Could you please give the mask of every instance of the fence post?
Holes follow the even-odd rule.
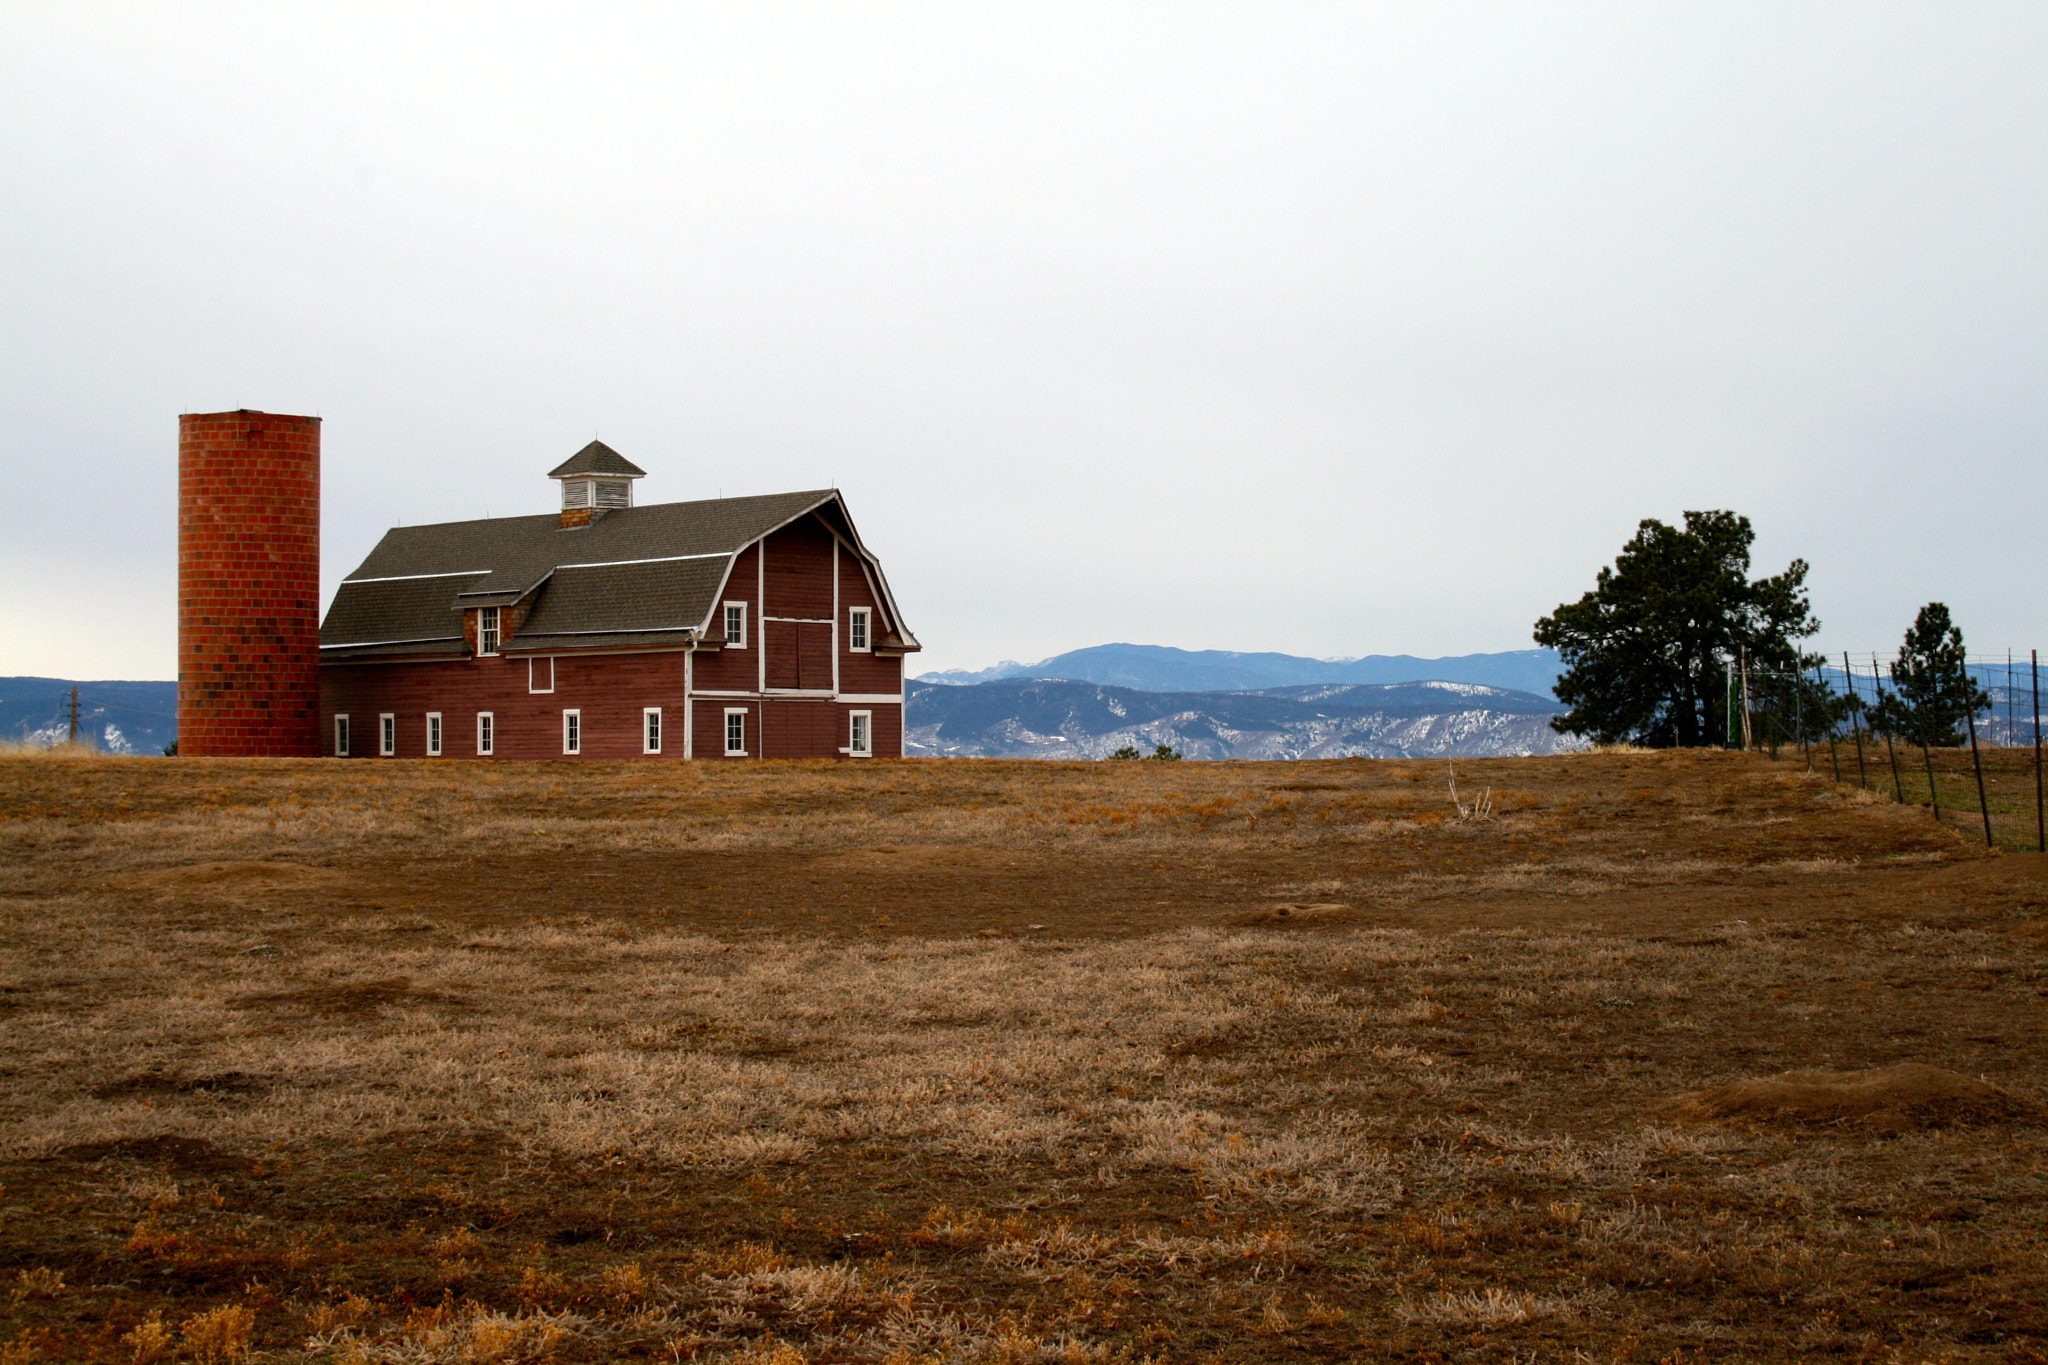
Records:
[[[2048,806],[2044,806],[2038,649],[2031,651],[2033,707],[2032,725],[2036,764],[2037,824],[2037,844],[2039,852],[2048,853]]]
[[[1892,733],[1888,727],[1884,735],[1894,782],[1894,792],[1895,802],[1903,805],[1903,787]],[[1873,652],[1873,676],[1874,688],[1880,710],[1884,697],[1877,656]]]
[[[1930,801],[1937,824],[1941,823],[1941,814],[1934,770],[1931,761],[1931,750],[1923,738],[1921,742],[1930,791]]]
[[[1993,837],[1982,767],[1974,721],[1974,711],[1965,711],[1968,730],[1987,848],[1993,846]]]
[[[1861,729],[1857,710],[1860,705],[1860,697],[1856,694],[1853,670],[1848,654],[1845,650],[1845,684],[1849,690],[1852,701],[1851,714],[1853,735],[1856,748],[1859,784],[1867,789],[1868,785]]]
[[[1837,746],[1836,724],[1830,713],[1825,716],[1827,723],[1830,754],[1835,784],[1841,784],[1842,777]],[[1816,668],[1817,680],[1821,682],[1824,695],[1832,693],[1825,683],[1824,667],[1817,663]]]

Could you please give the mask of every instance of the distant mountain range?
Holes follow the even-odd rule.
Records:
[[[1388,684],[1433,681],[1468,683],[1547,696],[1563,667],[1555,651],[1539,649],[1427,659],[1410,656],[1370,656],[1353,659],[1317,659],[1278,653],[1246,653],[1213,650],[1189,651],[1170,647],[1117,643],[1079,649],[1028,665],[1009,661],[981,670],[950,670],[922,675],[917,681],[956,685],[970,685],[1017,678],[1053,678],[1158,692],[1203,692],[1260,690],[1316,684]]]
[[[1100,759],[1127,745],[1148,753],[1161,742],[1191,758],[1280,759],[1359,757],[1418,757],[1544,754],[1583,746],[1547,725],[1562,708],[1546,695],[1470,683],[1437,681],[1388,684],[1312,684],[1237,691],[1162,692],[1059,679],[1003,679],[968,685],[914,681],[907,686],[906,753],[915,756],[1072,758]]]
[[[156,755],[177,737],[177,683],[173,681],[76,681],[39,677],[0,677],[0,740],[42,745],[65,741],[69,734],[68,691],[76,685],[80,695],[79,737],[109,752]]]

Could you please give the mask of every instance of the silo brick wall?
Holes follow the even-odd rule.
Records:
[[[179,753],[194,756],[316,756],[319,750],[319,418],[240,411],[180,416],[179,454]]]

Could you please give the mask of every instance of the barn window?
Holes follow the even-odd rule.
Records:
[[[500,607],[479,608],[478,617],[478,655],[495,655],[499,652],[500,640]]]
[[[432,757],[442,756],[443,746],[442,715],[437,712],[431,712],[426,714],[426,755]]]
[[[495,737],[494,714],[490,712],[477,713],[477,732],[476,736],[477,752],[478,756],[490,756],[494,754],[494,741]]]
[[[724,606],[724,638],[727,646],[733,648],[746,648],[746,603],[727,602]]]
[[[662,746],[662,712],[660,707],[643,707],[643,752],[647,754],[660,754]]]
[[[382,713],[379,717],[379,752],[381,756],[394,756],[396,744],[396,716],[391,713]]]
[[[350,717],[346,714],[337,714],[334,718],[334,755],[340,757],[348,757],[350,752]]]
[[[580,754],[581,725],[580,709],[567,709],[562,712],[562,752],[566,755]]]
[[[872,713],[868,711],[855,711],[850,713],[850,741],[848,753],[856,757],[872,756]]]
[[[554,676],[554,658],[550,656],[529,658],[529,693],[552,693],[555,687]]]
[[[732,708],[725,711],[725,754],[729,756],[747,756],[746,733],[747,711],[743,708]]]
[[[849,617],[848,648],[853,652],[870,652],[870,625],[871,613],[869,608],[857,607],[850,610]]]

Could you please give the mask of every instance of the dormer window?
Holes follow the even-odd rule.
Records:
[[[477,651],[479,655],[495,655],[499,653],[501,636],[500,627],[500,607],[485,607],[478,610]]]

